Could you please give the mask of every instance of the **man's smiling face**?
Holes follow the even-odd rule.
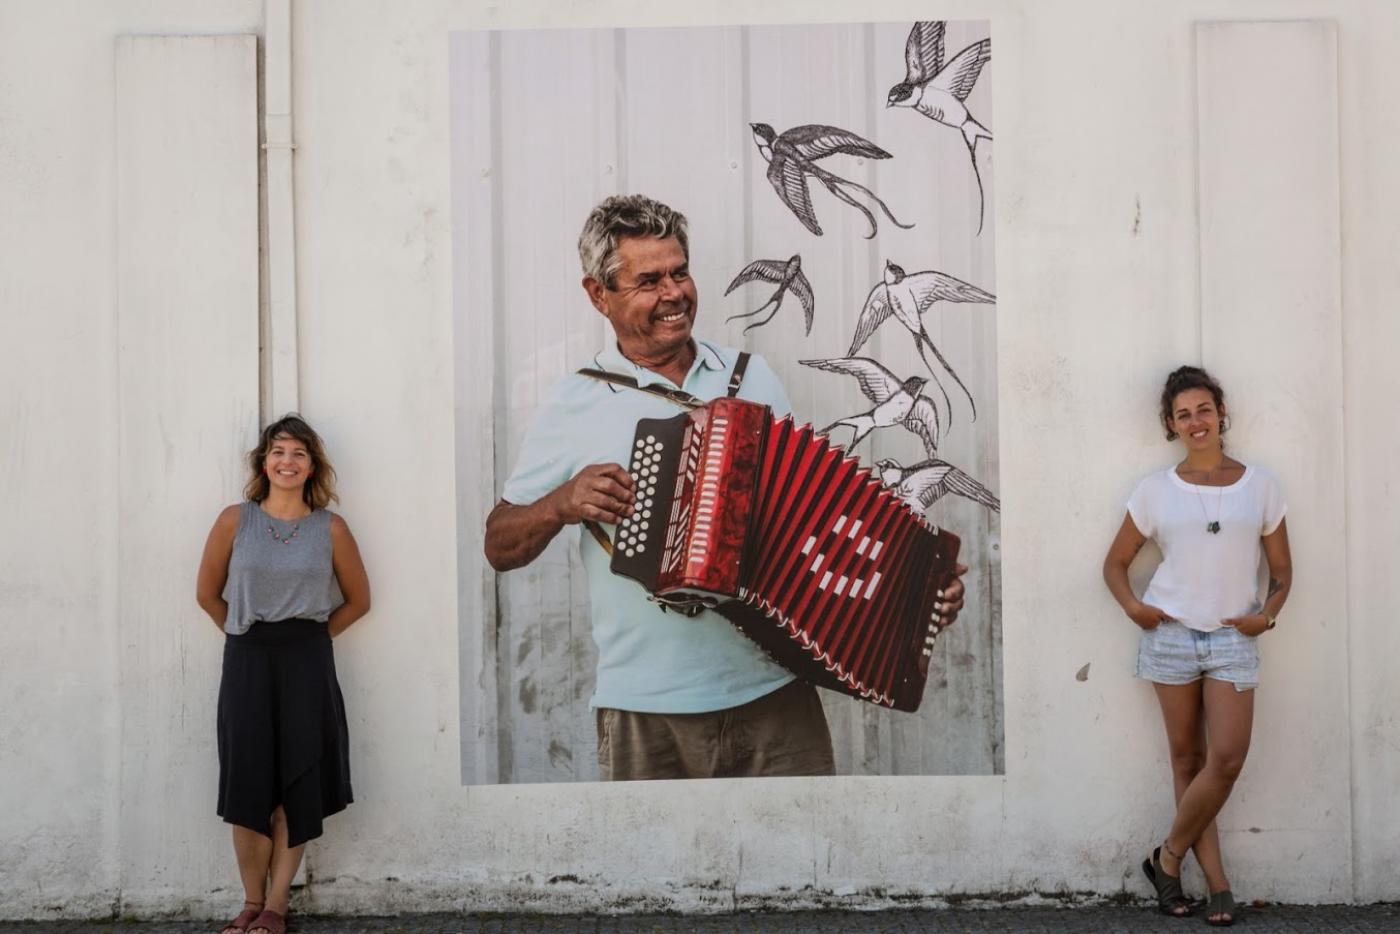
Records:
[[[613,278],[613,288],[591,277],[584,278],[584,286],[594,306],[610,320],[623,356],[641,365],[667,361],[689,343],[698,300],[695,285],[689,274],[687,257],[678,240],[671,238],[624,238],[618,242],[617,256],[621,264]]]

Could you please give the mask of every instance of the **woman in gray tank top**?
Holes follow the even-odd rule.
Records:
[[[220,767],[217,813],[232,826],[233,844],[246,899],[242,913],[222,929],[223,934],[283,934],[291,884],[309,840],[321,835],[323,818],[344,809],[352,801],[346,718],[330,641],[370,609],[369,582],[354,539],[343,519],[325,508],[336,500],[333,469],[316,434],[300,416],[288,415],[268,426],[248,458],[250,473],[243,502],[222,510],[206,542],[198,576],[197,599],[225,635],[217,730]]]

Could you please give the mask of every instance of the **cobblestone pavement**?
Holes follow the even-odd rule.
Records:
[[[1071,908],[1028,907],[860,912],[838,911],[762,912],[715,915],[481,915],[427,914],[390,917],[293,917],[290,934],[528,934],[542,931],[551,934],[723,934],[920,934],[924,932],[1014,932],[1018,934],[1063,934],[1069,932],[1120,932],[1124,934],[1181,933],[1205,929],[1201,917],[1179,920],[1157,915],[1148,907],[1104,906]],[[1236,927],[1254,932],[1400,932],[1400,903],[1359,907],[1337,906],[1270,906],[1242,908]],[[119,921],[87,922],[59,921],[55,922],[0,922],[0,934],[192,934],[219,931],[216,923],[180,921]]]

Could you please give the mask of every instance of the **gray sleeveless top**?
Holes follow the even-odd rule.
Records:
[[[235,636],[246,632],[254,622],[286,620],[296,618],[323,621],[345,601],[332,570],[331,513],[322,508],[297,521],[283,521],[267,515],[256,502],[246,501],[241,505],[239,526],[230,559],[226,584],[222,595],[229,607],[224,629]]]

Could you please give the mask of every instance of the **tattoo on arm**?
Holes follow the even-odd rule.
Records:
[[[1273,596],[1281,590],[1283,586],[1282,582],[1271,576],[1269,580],[1267,595],[1266,599]]]

